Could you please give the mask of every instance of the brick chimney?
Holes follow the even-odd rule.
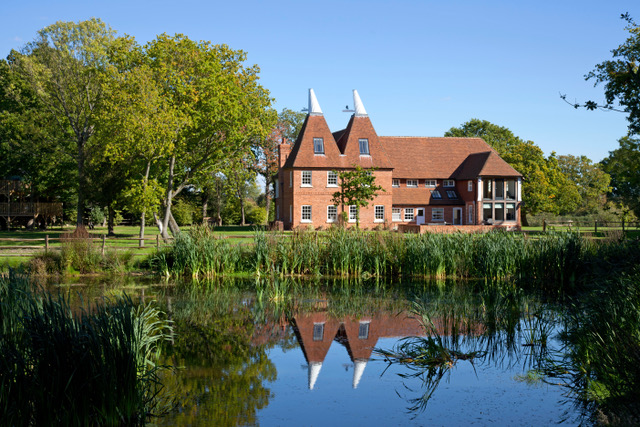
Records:
[[[279,166],[281,169],[284,165],[291,151],[291,146],[285,137],[283,140],[281,144],[280,143],[278,147],[279,161]]]

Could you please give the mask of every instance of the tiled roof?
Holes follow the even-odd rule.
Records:
[[[341,156],[334,138],[329,128],[323,115],[307,115],[307,116],[296,141],[291,151],[283,168],[301,167],[310,168],[337,168],[341,161]],[[319,155],[314,153],[314,138],[323,138],[324,150],[324,155]]]
[[[392,201],[393,205],[425,205],[427,204],[436,206],[439,205],[464,205],[464,201],[459,198],[453,199],[449,199],[445,191],[439,190],[442,197],[441,199],[434,199],[431,195],[431,191],[434,188],[427,188],[423,187],[421,188],[395,187],[392,193],[393,197]]]
[[[393,178],[434,179],[469,179],[481,176],[497,175],[502,176],[522,176],[518,172],[498,156],[494,149],[480,138],[417,137],[378,137],[381,143],[389,157],[394,168]]]
[[[380,142],[378,137],[368,116],[357,116],[353,114],[345,130],[336,133],[339,137],[337,143],[341,153],[343,154],[341,166],[345,168],[355,165],[359,165],[364,168],[374,167],[384,169],[388,169],[393,167],[384,146]],[[368,139],[369,149],[370,155],[360,155],[359,141],[362,137]]]

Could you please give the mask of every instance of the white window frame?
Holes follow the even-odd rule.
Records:
[[[317,155],[323,155],[325,154],[323,138],[319,138],[315,137],[313,138],[314,148],[314,154]],[[320,151],[317,150],[318,146],[322,150]]]
[[[468,224],[474,224],[473,214],[474,208],[473,210],[474,206],[470,204],[468,206]]]
[[[409,188],[417,188],[419,184],[419,181],[417,180],[409,180],[409,178],[406,182],[406,186]]]
[[[328,205],[327,208],[327,223],[333,223],[337,221],[337,217],[338,213],[337,210],[337,206],[333,205]]]
[[[392,208],[392,221],[397,222],[403,221],[402,220],[402,209],[400,208]]]
[[[277,199],[280,197],[279,192],[279,181],[280,180],[276,179],[274,181],[274,198]]]
[[[355,205],[349,205],[348,209],[348,221],[351,223],[355,223],[357,220],[357,206]]]
[[[396,188],[400,187],[400,180],[398,179],[392,179],[392,187]]]
[[[308,170],[305,170],[301,171],[301,187],[312,187],[312,171]],[[306,182],[304,181],[308,181],[308,183]]]
[[[359,151],[360,155],[367,156],[371,155],[370,154],[369,140],[366,138],[360,138],[359,141]],[[366,152],[363,152],[363,147],[366,148]]]
[[[431,221],[436,222],[444,222],[444,208],[432,208],[431,211]]]
[[[311,223],[312,221],[312,206],[310,205],[302,205],[301,208],[301,223]],[[305,210],[309,211],[308,212],[308,219],[305,219]],[[304,209],[307,208],[309,209]]]
[[[444,180],[443,183],[443,187],[455,187],[455,180]]]
[[[405,208],[404,211],[404,221],[406,222],[414,220],[415,216],[415,213],[414,208]]]
[[[313,330],[313,341],[323,341],[324,335],[324,327],[325,323],[323,322],[321,323],[314,323]]]
[[[430,192],[433,199],[442,199],[442,196],[439,190],[431,190]]]
[[[338,174],[333,171],[327,171],[327,187],[338,187]],[[335,183],[332,183],[333,180],[335,180]]]
[[[469,180],[468,183],[468,192],[472,192],[473,190],[473,180]]]
[[[293,171],[290,171],[289,174],[289,187],[291,188],[293,184]]]
[[[375,205],[374,208],[374,222],[384,222],[385,220],[385,206],[383,205]]]
[[[425,180],[425,187],[432,188],[437,187],[437,180],[428,179],[430,180]]]

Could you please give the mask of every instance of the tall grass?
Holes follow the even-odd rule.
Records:
[[[291,234],[275,233],[256,230],[253,244],[245,245],[231,244],[228,240],[217,237],[206,227],[194,227],[190,232],[178,234],[172,246],[154,255],[151,261],[153,268],[167,275],[201,277],[241,272],[275,276],[297,275],[362,276],[395,277],[429,277],[482,278],[488,280],[520,279],[522,283],[539,285],[551,282],[566,289],[573,286],[588,260],[608,246],[622,244],[618,242],[593,243],[576,233],[550,233],[534,238],[515,233],[497,232],[482,234],[426,234],[422,235],[356,231],[337,228],[322,233],[299,230]]]
[[[66,297],[45,292],[35,293],[27,279],[11,273],[0,278],[0,293],[2,297],[0,323],[2,327],[0,338],[0,417],[5,425],[141,425],[160,408],[157,396],[162,387],[158,380],[156,363],[158,343],[167,338],[171,328],[159,310],[150,304],[136,307],[127,297],[108,303],[101,303],[74,313]]]

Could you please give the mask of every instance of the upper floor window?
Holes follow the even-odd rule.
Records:
[[[302,171],[302,175],[301,186],[306,187],[311,187],[312,185],[312,171]]]
[[[398,179],[392,179],[392,187],[400,187],[400,180]]]
[[[338,176],[336,172],[332,171],[328,171],[327,174],[327,187],[337,187],[338,185]]]
[[[418,187],[418,180],[407,180],[407,187]]]
[[[468,192],[472,192],[473,190],[473,180],[469,180],[468,183]]]
[[[314,154],[324,154],[324,149],[323,138],[313,138],[314,144]]]
[[[484,179],[483,182],[483,198],[486,199],[493,199],[493,191],[492,180],[490,179]]]
[[[359,139],[359,151],[361,155],[368,155],[370,154],[369,149],[369,143],[368,139],[364,138],[366,139]]]
[[[506,198],[510,200],[515,200],[516,198],[516,181],[514,180],[506,180]]]
[[[446,187],[455,187],[455,180],[444,180],[443,182],[443,186]]]
[[[448,190],[446,191],[448,199],[457,199],[458,197],[456,191],[452,190]]]
[[[437,180],[431,180],[427,179],[429,180],[425,180],[425,186],[428,187],[436,187],[437,185]]]
[[[431,190],[431,196],[435,199],[442,199],[442,197],[441,193],[437,190]]]
[[[504,180],[502,179],[496,179],[495,182],[495,198],[498,199],[504,199]]]

